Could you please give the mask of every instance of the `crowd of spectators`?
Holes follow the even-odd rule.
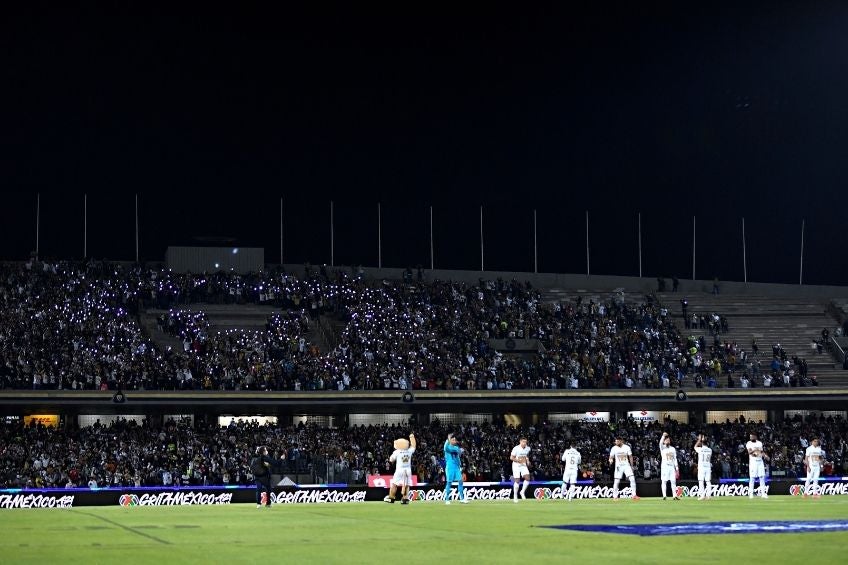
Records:
[[[774,356],[780,367],[762,368],[758,355],[750,356],[734,342],[721,342],[720,334],[727,330],[727,319],[717,314],[699,317],[700,328],[712,327],[712,345],[705,336],[682,338],[668,311],[647,296],[633,304],[616,295],[605,301],[575,299],[547,304],[530,284],[499,279],[470,284],[407,277],[402,281],[367,281],[358,273],[307,269],[301,277],[280,270],[244,275],[229,273],[177,274],[170,271],[103,263],[34,263],[0,266],[0,388],[139,390],[334,390],[409,389],[469,390],[784,386],[816,385],[806,374],[806,362]],[[263,330],[214,331],[203,309],[204,303],[269,304],[277,308]],[[159,347],[142,329],[137,315],[147,307],[166,310],[156,319],[160,329],[180,340],[181,348]],[[307,337],[320,316],[335,320],[341,328],[329,351],[320,351]],[[489,339],[527,339],[539,342],[539,354],[521,355],[492,350]]]
[[[625,386],[628,374],[633,386],[662,386],[661,372],[672,373],[684,358],[676,328],[653,304],[577,302],[542,305],[539,294],[527,284],[500,280],[470,285],[442,281],[370,282],[343,272],[309,272],[303,279],[280,271],[243,276],[223,273],[197,275],[100,263],[30,263],[25,266],[5,266],[0,273],[0,386],[11,388],[90,389],[193,389],[280,390],[421,388],[440,389],[581,388]],[[263,332],[212,333],[202,308],[184,308],[197,302],[271,303],[280,308]],[[182,350],[159,349],[142,331],[136,315],[145,307],[172,307],[159,321],[162,330],[181,338]],[[321,314],[333,316],[345,325],[333,350],[321,354],[304,338],[310,322]],[[488,338],[538,339],[546,353],[530,358],[506,356],[489,348]]]
[[[435,421],[424,427],[378,425],[330,428],[313,425],[281,426],[233,420],[229,425],[192,426],[187,420],[159,423],[119,420],[109,425],[70,429],[6,422],[0,425],[0,485],[7,488],[212,485],[246,485],[254,481],[248,464],[257,445],[267,445],[277,465],[272,470],[277,476],[309,477],[309,481],[362,484],[370,474],[391,474],[393,467],[388,458],[393,450],[392,441],[414,430],[419,444],[413,462],[419,481],[444,483],[443,444],[448,432],[456,433],[463,448],[463,468],[468,480],[494,481],[509,480],[509,454],[520,437],[528,437],[531,448],[531,470],[536,479],[558,480],[562,475],[560,455],[571,441],[582,454],[582,477],[608,481],[611,471],[606,458],[616,436],[623,436],[633,450],[639,478],[658,478],[658,440],[662,432],[668,430],[677,449],[682,478],[694,478],[695,470],[692,447],[697,433],[706,433],[714,450],[714,477],[727,478],[747,476],[748,456],[744,446],[751,431],[757,431],[770,457],[768,472],[775,476],[804,476],[803,453],[812,438],[818,436],[826,453],[824,474],[845,474],[848,455],[848,426],[843,418],[798,417],[773,424],[738,421],[707,425],[686,425],[669,420],[647,424],[629,420],[617,424],[576,422],[548,423],[519,428],[491,423],[447,425]]]

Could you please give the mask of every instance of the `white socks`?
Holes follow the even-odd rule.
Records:
[[[613,499],[618,498],[619,489],[619,485],[620,479],[616,478],[613,483]]]

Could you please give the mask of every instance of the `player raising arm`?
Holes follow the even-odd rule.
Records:
[[[625,476],[629,479],[632,491],[632,500],[640,500],[637,495],[635,477],[633,471],[633,458],[631,449],[629,445],[625,444],[622,437],[615,438],[615,445],[610,449],[609,464],[615,464],[613,488],[613,499],[618,499],[618,488],[621,477]]]
[[[415,435],[411,432],[408,440],[402,438],[395,440],[394,445],[395,449],[389,459],[392,462],[396,462],[396,470],[391,481],[389,495],[384,498],[384,502],[394,503],[397,487],[401,485],[402,491],[402,504],[408,504],[408,490],[411,483],[412,471],[411,461],[417,445]]]
[[[445,471],[446,485],[444,493],[444,498],[445,504],[450,504],[450,494],[453,481],[458,483],[458,488],[457,492],[460,503],[469,503],[464,494],[464,487],[463,482],[460,456],[462,451],[454,434],[450,433],[445,443],[443,448],[445,460]]]
[[[565,464],[563,478],[562,492],[564,500],[570,500],[573,492],[576,487],[577,477],[582,458],[580,453],[574,446],[574,441],[569,441],[569,448],[562,453],[561,459]]]
[[[702,500],[711,496],[711,473],[712,469],[711,464],[712,450],[707,444],[705,434],[699,434],[694,447],[697,458],[699,489],[700,493],[697,500]]]
[[[676,479],[679,475],[679,471],[677,459],[676,450],[671,444],[671,439],[668,433],[664,432],[660,440],[659,444],[661,460],[661,487],[663,500],[666,500],[666,483],[670,481],[672,495],[676,501],[680,499],[677,493]]]

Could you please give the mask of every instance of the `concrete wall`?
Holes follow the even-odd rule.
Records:
[[[539,289],[552,288],[571,290],[611,291],[618,288],[623,288],[629,292],[649,292],[657,290],[657,280],[653,278],[599,275],[540,273],[488,271],[446,270],[424,270],[426,280],[445,280],[458,281],[474,284],[481,278],[489,280],[499,278],[506,280],[530,281],[533,286]],[[719,281],[720,290],[723,294],[740,295],[827,299],[848,298],[848,287],[842,286],[807,285],[761,283],[746,283],[731,281]],[[713,280],[690,280],[680,279],[680,291],[691,295],[699,292],[712,293]],[[385,268],[381,269],[364,267],[365,277],[380,279],[401,279],[405,269],[393,268]],[[302,264],[285,264],[286,270],[301,276],[305,270]],[[671,279],[666,279],[667,289],[671,289]],[[335,267],[349,271],[351,267]],[[413,270],[413,280],[417,275],[417,271]]]

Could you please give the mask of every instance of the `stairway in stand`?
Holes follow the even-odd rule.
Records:
[[[807,360],[810,376],[816,375],[821,386],[845,386],[848,382],[848,373],[836,364],[835,360],[827,350],[820,354],[812,347],[813,339],[820,339],[822,329],[827,328],[832,332],[836,325],[835,320],[825,314],[826,303],[822,300],[794,298],[730,295],[724,294],[715,295],[702,293],[691,294],[664,292],[656,295],[672,315],[682,335],[706,335],[708,343],[713,342],[708,330],[686,330],[682,316],[680,300],[685,297],[688,301],[688,315],[695,313],[708,315],[714,312],[727,318],[730,331],[720,335],[721,341],[733,341],[750,354],[752,339],[756,338],[759,348],[762,367],[767,371],[772,358],[772,345],[779,343],[786,351],[789,357],[796,355]]]

